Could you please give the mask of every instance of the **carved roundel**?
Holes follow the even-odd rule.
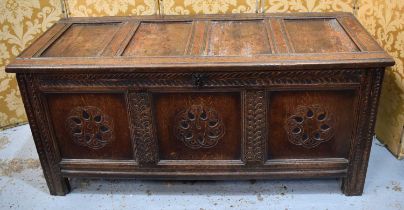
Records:
[[[177,138],[181,141],[188,147],[192,149],[206,148],[210,148],[216,145],[220,139],[224,136],[225,132],[225,128],[222,120],[217,111],[210,107],[202,105],[192,105],[188,108],[186,108],[177,113],[175,120],[174,132]]]
[[[310,105],[308,106],[299,106],[292,115],[286,119],[285,124],[285,129],[287,133],[288,139],[292,144],[304,146],[302,147],[306,148],[313,148],[324,142],[328,141],[334,137],[334,121],[331,114],[319,105]]]
[[[103,113],[99,108],[92,106],[86,106],[84,107],[76,107],[71,110],[66,121],[66,126],[72,139],[75,143],[79,145],[88,147],[92,149],[99,149],[104,147],[114,139],[113,130],[113,122],[111,118]]]

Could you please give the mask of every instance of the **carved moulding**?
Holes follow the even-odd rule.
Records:
[[[158,161],[157,140],[154,134],[153,121],[149,94],[146,92],[130,92],[128,96],[130,123],[131,134],[135,145],[135,152],[138,162],[142,165],[147,165],[154,164]]]
[[[248,90],[245,96],[246,100],[245,111],[245,115],[246,141],[244,151],[244,157],[246,161],[256,162],[260,162],[264,161],[265,152],[266,130],[265,122],[266,120],[266,106],[265,91],[259,90]]]
[[[343,83],[344,84],[359,84],[361,75],[361,70],[312,70],[310,71],[276,71],[254,72],[218,72],[206,73],[199,80],[195,78],[195,74],[178,72],[179,73],[125,73],[103,74],[47,74],[40,77],[40,83],[42,88],[73,86],[90,86],[94,87],[115,86],[152,87],[195,87],[196,83],[207,87],[240,87],[248,86],[257,87],[277,85],[318,84]]]
[[[92,106],[85,106],[83,107],[79,106],[72,109],[66,121],[66,126],[72,139],[76,144],[87,147],[93,149],[101,149],[114,140],[113,124],[113,120],[107,115],[103,113],[99,108]]]
[[[38,154],[47,184],[52,195],[65,195],[69,190],[69,185],[65,178],[62,177],[59,166],[60,156],[54,151],[54,147],[50,131],[51,130],[48,126],[45,113],[42,109],[40,93],[37,89],[37,78],[30,74],[17,74],[17,79],[26,111],[30,126],[34,139]]]
[[[289,116],[285,121],[285,130],[287,134],[288,139],[292,144],[299,145],[305,148],[313,148],[324,142],[331,140],[334,136],[334,120],[332,114],[326,111],[321,105],[316,104],[314,105],[302,106],[298,106],[294,113]]]
[[[359,115],[358,126],[357,124],[353,145],[350,150],[347,177],[343,179],[342,190],[347,195],[361,195],[363,191],[370,151],[371,146],[374,133],[374,129],[377,111],[378,98],[380,95],[384,73],[384,69],[373,69],[367,72],[367,76],[363,78],[361,90],[360,103],[359,107],[363,107],[359,111]]]

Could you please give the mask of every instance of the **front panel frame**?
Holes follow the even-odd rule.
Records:
[[[343,188],[346,194],[362,193],[364,178],[366,170],[357,166],[366,167],[369,153],[380,86],[384,70],[378,69],[359,70],[355,69],[329,71],[325,70],[301,71],[257,72],[235,73],[227,72],[205,73],[203,86],[195,86],[191,77],[196,73],[157,73],[153,74],[131,73],[115,75],[73,74],[62,75],[58,74],[18,74],[18,79],[34,138],[48,184],[52,194],[65,194],[68,190],[68,186],[62,177],[111,177],[161,179],[222,179],[285,178],[345,177]],[[46,93],[65,92],[107,92],[122,91],[126,94],[136,92],[148,96],[154,91],[168,88],[173,91],[202,91],[219,89],[234,90],[240,90],[243,97],[244,111],[248,108],[246,95],[250,95],[259,102],[264,101],[262,93],[287,90],[358,90],[356,108],[361,111],[355,114],[355,129],[351,142],[349,158],[283,159],[265,162],[265,142],[268,137],[264,134],[254,138],[245,137],[245,139],[257,139],[263,144],[250,144],[256,146],[255,150],[261,148],[264,155],[252,156],[248,159],[244,158],[246,164],[234,163],[225,165],[215,162],[197,167],[179,164],[157,164],[157,158],[150,162],[146,161],[137,163],[133,161],[109,160],[93,160],[62,159],[59,154],[46,106]],[[248,125],[245,120],[245,135],[250,135]],[[264,129],[268,126],[264,123],[259,129]],[[267,112],[265,108],[258,113]],[[254,147],[246,146],[253,151]],[[291,77],[298,74],[301,77]],[[151,79],[145,78],[147,74]],[[244,119],[248,118],[247,114]]]

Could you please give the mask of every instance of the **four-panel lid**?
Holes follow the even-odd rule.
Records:
[[[264,67],[268,69],[291,68],[298,66],[311,68],[323,66],[370,67],[382,67],[391,65],[395,62],[383,50],[360,24],[351,13],[299,13],[297,14],[261,14],[194,16],[111,17],[97,18],[73,18],[60,20],[28,48],[12,63],[7,68],[7,72],[43,71],[54,69],[64,70],[81,68],[92,69],[99,69],[115,67],[120,68],[133,68],[141,70],[147,69],[197,67],[207,68],[220,66],[225,67],[237,66],[254,67]]]

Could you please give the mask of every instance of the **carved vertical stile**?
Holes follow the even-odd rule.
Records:
[[[30,74],[17,74],[17,79],[19,87],[29,122],[31,130],[36,147],[43,170],[44,176],[51,194],[54,195],[64,195],[69,192],[70,188],[67,179],[62,177],[60,169],[58,164],[60,160],[54,148],[49,126],[40,97],[40,95],[37,90],[34,76]]]
[[[245,133],[244,154],[244,158],[245,162],[250,163],[263,163],[265,159],[266,130],[266,102],[265,91],[261,90],[249,90],[245,92],[245,128],[246,132]]]
[[[130,128],[132,139],[134,145],[135,155],[137,160],[140,165],[151,165],[156,164],[158,160],[157,147],[157,142],[153,126],[153,120],[151,108],[151,102],[149,94],[145,92],[129,92],[128,95],[128,101],[130,121]]]
[[[363,191],[370,152],[372,141],[374,134],[374,128],[376,119],[378,99],[379,99],[384,72],[382,69],[375,69],[367,72],[367,74],[363,78],[360,94],[361,94],[358,108],[359,116],[356,134],[352,143],[350,152],[347,178],[344,178],[342,188],[346,195],[361,195]]]

